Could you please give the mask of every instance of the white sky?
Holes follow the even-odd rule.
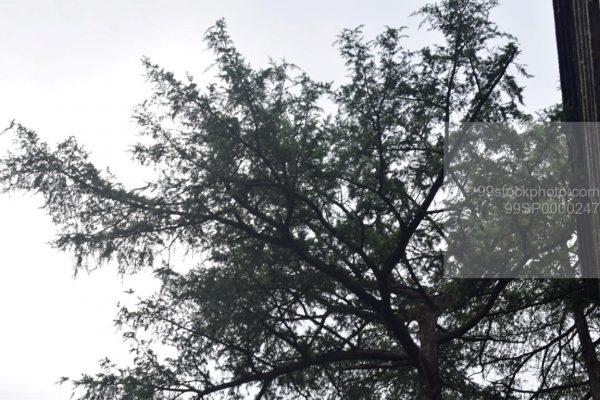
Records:
[[[126,181],[135,181],[136,171],[131,166],[126,148],[135,141],[135,127],[130,118],[132,108],[148,94],[139,59],[144,55],[182,76],[186,70],[195,75],[197,83],[202,84],[201,74],[213,61],[202,40],[204,31],[220,17],[226,17],[231,34],[241,52],[255,65],[263,65],[269,57],[285,59],[300,66],[317,80],[341,80],[345,69],[331,44],[341,29],[364,24],[367,34],[377,34],[385,26],[411,25],[410,48],[425,44],[432,35],[416,29],[419,20],[407,16],[423,4],[423,0],[368,1],[342,0],[291,2],[268,0],[120,0],[0,0],[0,131],[14,118],[34,129],[47,141],[55,142],[73,134],[86,145],[101,168],[111,164],[111,169]],[[0,196],[0,322],[0,400],[49,400],[69,398],[69,388],[53,385],[61,375],[76,376],[81,372],[95,372],[98,359],[105,357],[116,359],[123,357],[125,349],[113,325],[117,301],[125,297],[123,291],[133,286],[147,292],[151,285],[147,275],[121,280],[113,269],[107,268],[73,280],[70,257],[49,247],[54,231],[49,220],[39,208],[41,199],[30,196]],[[501,0],[501,6],[493,13],[502,30],[515,34],[520,40],[523,52],[520,60],[535,77],[527,81],[526,101],[531,111],[559,102],[558,71],[550,0]]]

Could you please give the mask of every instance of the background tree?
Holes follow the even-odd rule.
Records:
[[[402,47],[402,30],[390,28],[370,42],[363,39],[360,29],[344,30],[336,42],[351,77],[341,86],[315,82],[288,63],[273,63],[264,69],[252,69],[234,47],[221,20],[206,34],[206,42],[215,53],[219,80],[202,90],[190,78],[184,82],[147,60],[143,60],[155,94],[135,111],[143,139],[132,152],[138,161],[156,171],[156,179],[140,189],[128,189],[89,162],[85,151],[71,138],[52,149],[28,128],[14,124],[15,150],[1,161],[0,180],[6,190],[36,191],[44,196],[45,207],[61,230],[55,246],[75,253],[77,269],[115,259],[126,274],[150,266],[162,283],[160,291],[131,310],[122,308],[118,320],[132,344],[133,366],[119,367],[106,360],[100,373],[75,380],[81,399],[241,398],[249,391],[258,398],[428,399],[509,396],[508,391],[469,380],[475,355],[460,341],[494,309],[502,293],[523,289],[509,280],[442,280],[441,214],[432,208],[444,180],[443,145],[449,122],[499,121],[527,119],[518,106],[522,99],[515,75],[524,72],[514,61],[518,51],[514,38],[500,32],[487,16],[495,1],[449,0],[421,9],[425,24],[443,34],[444,43],[412,52]],[[171,248],[203,255],[204,261],[188,268],[173,267],[161,256]],[[166,358],[156,346],[166,346],[174,355]]]
[[[585,188],[599,188],[597,149],[594,144],[599,134],[600,108],[597,103],[600,98],[600,87],[597,83],[600,72],[599,56],[600,48],[600,32],[597,27],[600,20],[600,4],[595,2],[553,0],[557,45],[559,60],[561,88],[564,111],[562,117],[562,121],[581,121],[589,123],[573,125],[567,134],[569,141],[569,157],[573,178],[573,184]],[[600,234],[598,214],[588,216],[578,216],[577,227],[581,268],[586,279],[582,283],[588,290],[583,296],[573,303],[573,312],[582,349],[583,357],[591,384],[591,396],[595,399],[600,399],[600,363],[596,349],[598,343],[593,340],[590,334],[584,311],[592,301],[591,309],[595,309],[600,300],[600,253],[598,246],[598,239]],[[583,200],[591,203],[598,203],[598,196],[591,196]]]

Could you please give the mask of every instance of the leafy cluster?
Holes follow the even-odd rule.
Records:
[[[90,163],[86,152],[72,138],[52,149],[27,128],[14,124],[15,149],[0,162],[0,182],[6,190],[24,190],[42,194],[47,210],[61,230],[56,245],[75,254],[78,269],[114,259],[124,273],[152,267],[162,284],[160,291],[131,309],[123,308],[117,318],[132,346],[133,366],[119,367],[106,360],[97,375],[86,375],[74,381],[79,399],[233,399],[253,396],[257,399],[367,399],[514,398],[522,389],[516,381],[530,355],[511,345],[513,338],[536,355],[552,356],[574,332],[559,315],[547,320],[543,336],[529,340],[527,325],[573,288],[550,288],[538,281],[444,279],[441,249],[443,213],[433,208],[444,181],[443,153],[450,122],[525,121],[531,118],[521,111],[522,91],[516,77],[525,71],[516,63],[517,43],[488,20],[495,1],[447,0],[419,11],[426,25],[443,33],[445,43],[412,52],[403,47],[403,29],[389,28],[371,41],[364,39],[360,28],[341,32],[336,43],[350,76],[342,85],[315,82],[291,64],[274,62],[262,69],[253,69],[235,48],[221,20],[207,32],[205,40],[216,55],[217,81],[201,89],[190,77],[183,81],[145,58],[143,62],[155,94],[135,110],[142,137],[132,152],[137,161],[155,171],[156,178],[141,189],[129,190]],[[163,256],[173,248],[201,255],[203,261],[188,268],[173,268]],[[557,383],[566,385],[551,367],[541,386],[542,391]],[[569,389],[584,386],[578,364]]]

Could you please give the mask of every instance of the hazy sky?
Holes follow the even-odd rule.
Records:
[[[134,181],[138,172],[131,168],[126,148],[135,141],[135,127],[130,119],[131,109],[148,94],[139,59],[144,55],[176,73],[192,72],[200,85],[205,81],[200,76],[211,63],[211,56],[202,40],[203,32],[220,17],[225,17],[231,34],[241,52],[255,65],[264,65],[269,57],[285,59],[298,65],[315,78],[325,80],[343,80],[344,67],[331,44],[341,29],[364,24],[367,35],[375,35],[385,26],[410,25],[409,48],[426,44],[432,35],[416,29],[419,19],[408,15],[426,2],[422,0],[369,1],[343,0],[312,1],[232,0],[77,0],[0,0],[0,130],[13,118],[34,129],[50,143],[74,135],[92,152],[93,159],[102,167],[109,165],[125,181]],[[97,361],[105,355],[119,360],[125,353],[125,348],[112,324],[117,302],[125,297],[123,291],[133,286],[147,292],[152,285],[148,276],[120,279],[114,269],[108,268],[72,280],[71,257],[51,249],[48,244],[54,232],[49,220],[40,209],[40,198],[15,194],[10,197],[0,195],[0,247],[2,251],[0,292],[0,400],[67,400],[70,393],[68,388],[54,385],[60,376],[95,371]],[[501,0],[501,5],[493,14],[500,27],[519,38],[523,52],[519,59],[535,77],[527,81],[526,100],[531,111],[559,102],[557,62],[550,0]],[[7,141],[0,138],[0,155]]]

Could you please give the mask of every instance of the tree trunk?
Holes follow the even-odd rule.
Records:
[[[563,108],[563,122],[600,122],[600,0],[553,0],[557,46],[558,50]],[[572,176],[571,186],[575,188],[600,188],[600,123],[591,124],[567,124],[567,135]],[[600,213],[577,215],[578,246],[582,277],[600,279]],[[596,301],[600,300],[598,281],[590,280],[587,283],[588,292]],[[600,198],[591,197],[581,200],[585,202],[600,202]]]
[[[419,400],[442,400],[441,385],[441,378],[438,370],[436,365],[433,370],[426,371],[422,372],[420,370],[419,375],[421,383],[422,392]]]
[[[597,122],[590,124],[569,124],[567,135],[572,176],[571,186],[575,188],[595,189],[600,187],[600,66],[600,0],[553,0],[557,45],[558,50],[563,107],[563,121],[578,122]],[[584,279],[583,288],[588,297],[600,305],[600,213],[593,213],[589,215],[577,215],[578,249],[582,275]],[[600,365],[585,316],[583,299],[578,299],[573,308],[573,314],[586,370],[589,378],[591,395],[594,400],[600,400]],[[584,203],[600,202],[598,198],[591,197],[583,200]]]
[[[591,338],[587,322],[584,311],[584,305],[578,301],[573,308],[574,321],[581,347],[584,364],[590,381],[590,390],[593,400],[600,400],[600,362],[597,357],[594,344]]]
[[[442,381],[439,370],[437,332],[436,328],[437,322],[437,318],[433,312],[427,310],[423,315],[419,323],[420,354],[419,365],[419,377],[421,384],[422,392],[420,398],[422,400],[442,400]]]

